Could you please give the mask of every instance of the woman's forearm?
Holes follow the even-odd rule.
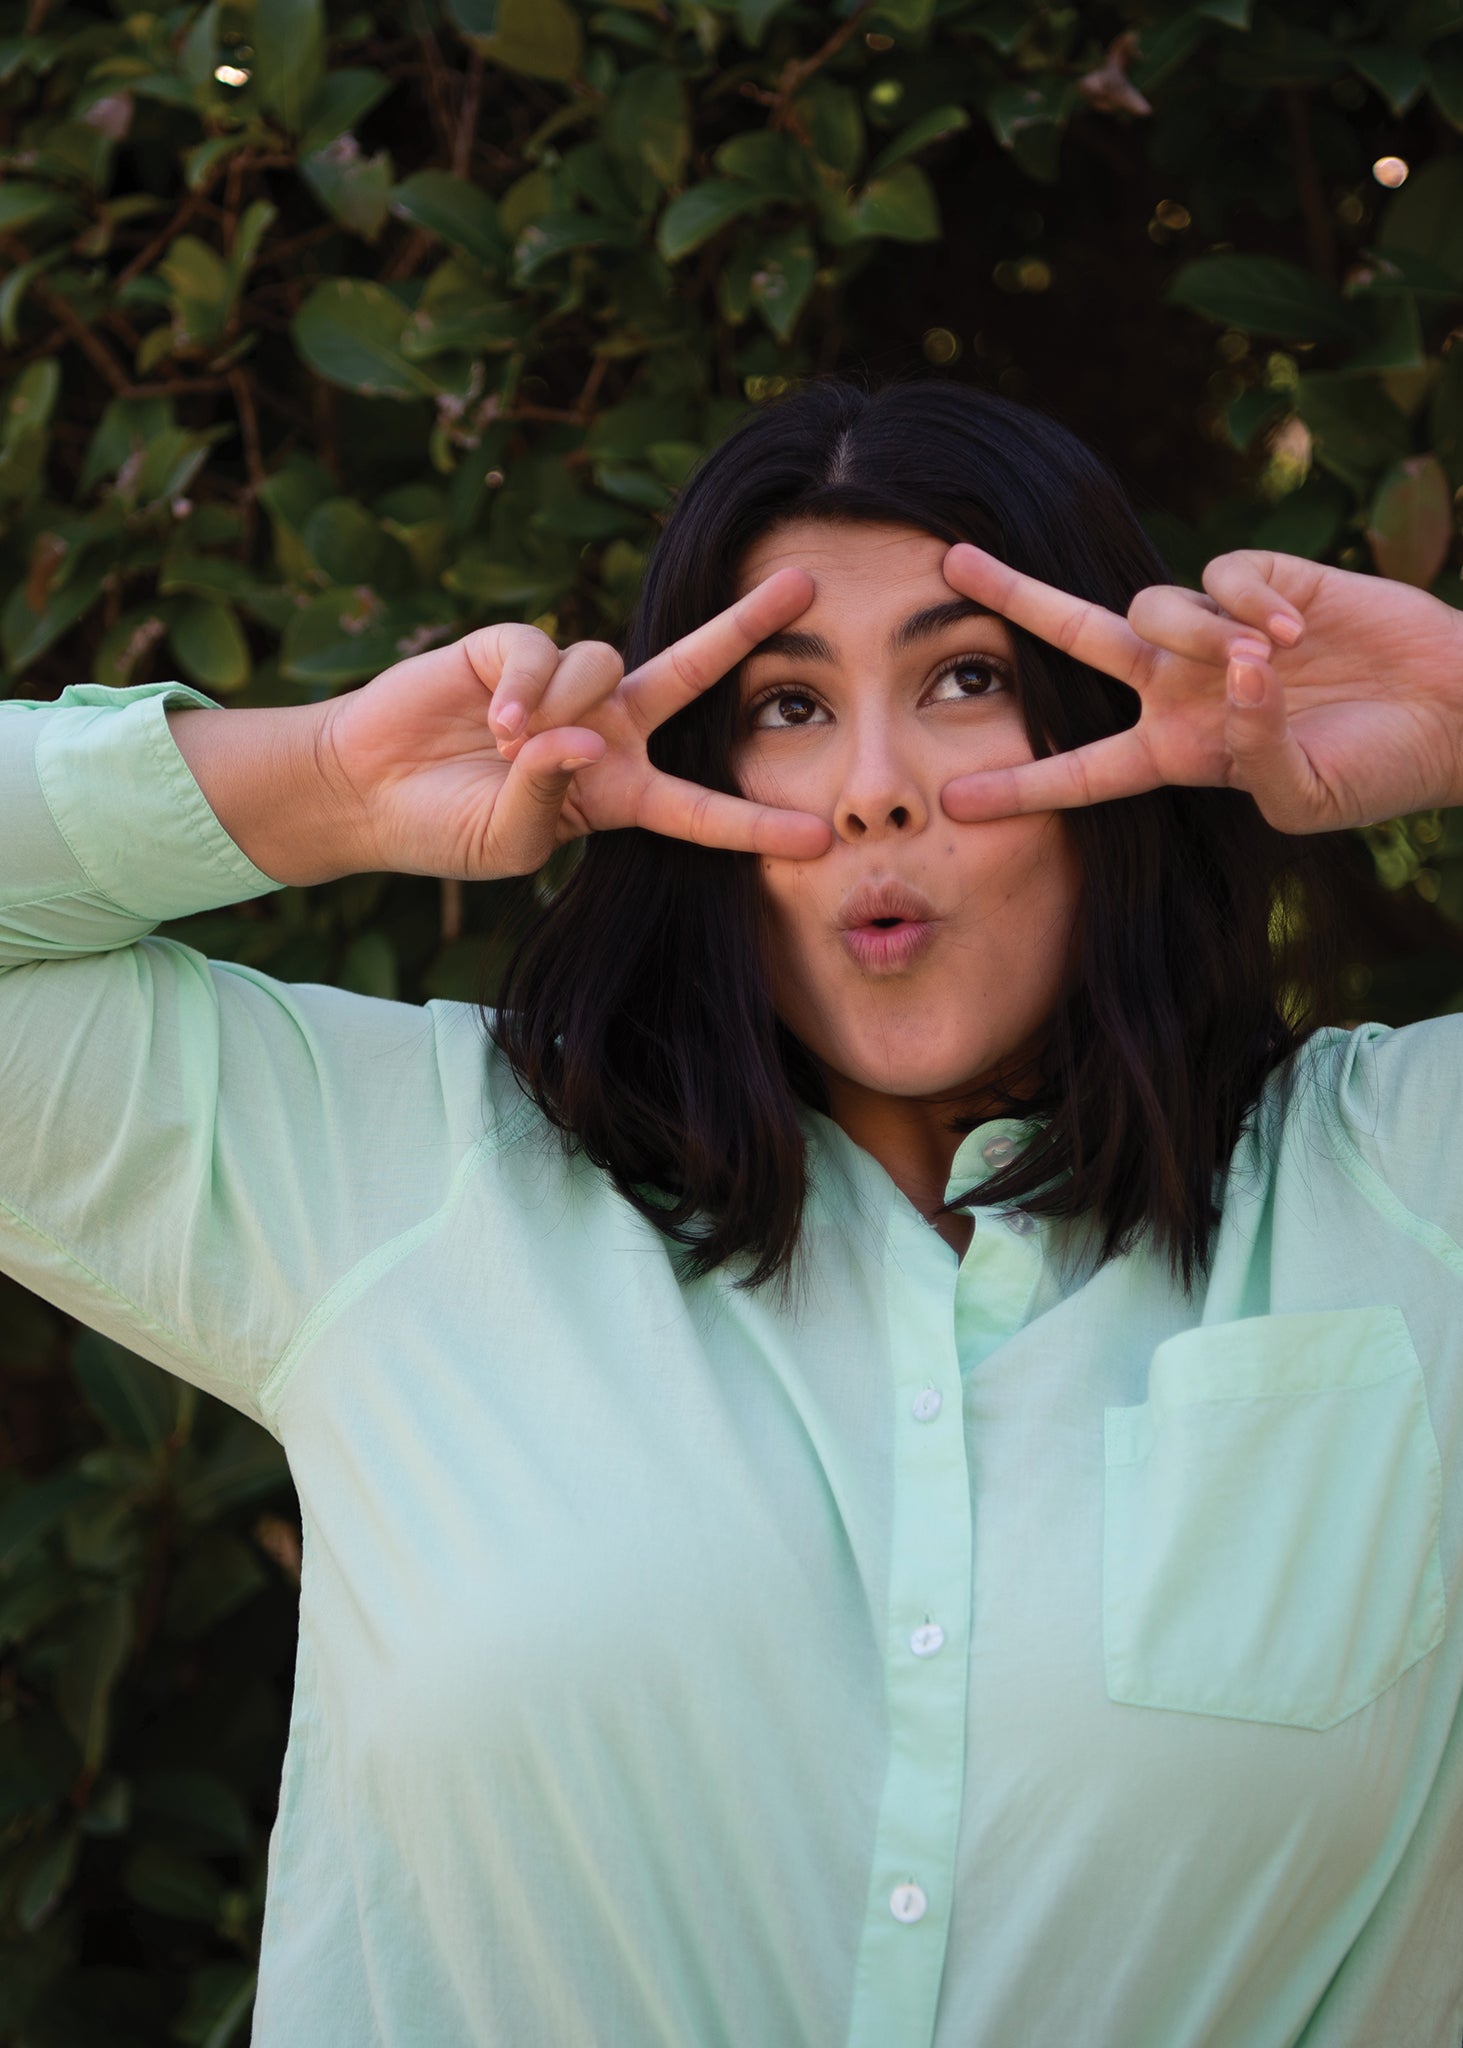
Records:
[[[359,804],[337,778],[331,778],[322,739],[331,704],[231,710],[178,707],[166,713],[171,734],[209,805],[230,837],[262,872],[283,883],[302,886],[373,868],[366,820]]]

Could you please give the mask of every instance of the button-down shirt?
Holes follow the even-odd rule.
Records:
[[[154,927],[274,889],[216,820],[169,734],[164,708],[208,700],[166,684],[0,705],[0,1265],[47,1299],[257,1419],[287,1450],[305,1529],[298,1664],[266,1907],[255,2048],[1258,2048],[1457,2048],[1463,2017],[1463,1020],[1322,1033],[1265,1101],[1232,1160],[1208,1276],[1188,1295],[1143,1247],[1095,1269],[1080,1229],[982,1205],[978,1188],[1025,1134],[992,1121],[962,1140],[949,1184],[977,1190],[970,1247],[958,1258],[866,1152],[808,1111],[811,1187],[800,1282],[790,1296],[737,1290],[738,1266],[688,1284],[668,1243],[543,1124],[462,1003],[402,1005],[209,960]]]

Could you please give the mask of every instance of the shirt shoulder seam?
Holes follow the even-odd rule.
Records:
[[[1322,1113],[1340,1170],[1368,1203],[1397,1230],[1424,1249],[1456,1279],[1463,1280],[1463,1247],[1447,1232],[1409,1208],[1361,1152],[1347,1130],[1331,1089],[1321,1090]]]
[[[258,1397],[262,1413],[276,1415],[301,1359],[350,1304],[412,1251],[443,1227],[466,1187],[483,1164],[521,1137],[531,1120],[531,1105],[522,1103],[500,1124],[478,1138],[464,1155],[440,1204],[431,1212],[359,1258],[310,1309],[262,1383]]]
[[[128,1322],[155,1339],[162,1340],[160,1347],[175,1355],[215,1388],[230,1387],[245,1395],[255,1393],[246,1380],[235,1383],[218,1371],[215,1364],[187,1343],[181,1333],[106,1279],[61,1241],[1,1196],[0,1209],[28,1236],[53,1250],[68,1266],[94,1286],[102,1296],[126,1312]]]

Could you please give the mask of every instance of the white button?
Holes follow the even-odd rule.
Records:
[[[894,1918],[904,1924],[911,1924],[921,1919],[926,1912],[928,1903],[926,1895],[918,1884],[908,1883],[895,1887],[890,1896],[890,1910]]]
[[[944,1645],[946,1639],[944,1629],[938,1624],[930,1622],[917,1627],[910,1636],[910,1648],[916,1656],[927,1657],[937,1653]]]
[[[1001,1136],[990,1139],[982,1148],[982,1157],[986,1164],[995,1167],[1003,1164],[1010,1160],[1016,1149],[1013,1140],[1008,1137]]]
[[[925,1388],[916,1396],[912,1405],[912,1413],[915,1419],[921,1422],[931,1421],[941,1410],[943,1403],[942,1394],[935,1388]]]
[[[1024,1211],[1016,1210],[1006,1213],[1003,1219],[1008,1227],[1014,1234],[1024,1237],[1033,1233],[1039,1227],[1036,1220]]]

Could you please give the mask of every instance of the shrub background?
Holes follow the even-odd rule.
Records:
[[[75,679],[119,685],[178,675],[229,704],[296,703],[355,686],[402,655],[498,617],[532,618],[563,639],[616,633],[670,494],[746,406],[817,370],[961,377],[1044,405],[1097,445],[1127,478],[1181,581],[1218,550],[1252,542],[1402,577],[1463,603],[1455,496],[1463,474],[1463,0],[1210,0],[1040,7],[1013,0],[703,0],[400,0],[392,6],[237,0],[151,11],[65,0],[0,0],[0,694],[46,699]],[[30,2048],[222,2048],[247,2039],[267,1842],[287,1718],[300,1547],[279,1449],[249,1423],[0,1280],[0,2041]],[[209,953],[382,996],[466,998],[533,882],[474,887],[368,874],[165,928]],[[1346,1001],[1391,1023],[1463,1004],[1463,836],[1456,815],[1427,815],[1355,835]],[[1393,156],[1411,173],[1390,191],[1371,167]]]

